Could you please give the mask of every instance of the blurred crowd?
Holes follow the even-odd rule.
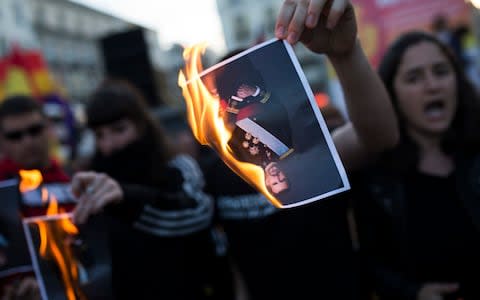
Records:
[[[174,126],[154,113],[140,90],[126,79],[106,78],[90,96],[85,106],[71,107],[68,102],[40,100],[30,94],[11,95],[0,101],[0,180],[17,178],[20,169],[36,169],[41,171],[45,183],[67,183],[76,201],[65,205],[79,229],[90,226],[90,230],[105,231],[108,254],[100,262],[108,269],[93,287],[92,299],[189,299],[255,300],[259,299],[446,300],[480,300],[480,280],[476,274],[480,267],[480,101],[479,51],[471,27],[450,28],[446,17],[440,16],[432,21],[432,31],[407,31],[390,44],[376,71],[370,67],[356,38],[356,25],[352,7],[348,0],[333,0],[327,13],[317,1],[284,1],[277,20],[276,36],[294,44],[301,41],[313,52],[327,55],[337,72],[347,102],[348,116],[344,116],[332,101],[324,102],[320,110],[349,176],[351,189],[344,193],[291,209],[279,209],[227,167],[213,149],[198,144],[183,115]],[[39,284],[32,269],[0,277],[1,299],[40,299]],[[9,260],[6,250],[10,245],[5,223],[0,219],[0,270]],[[45,210],[21,204],[21,217],[43,214]],[[238,85],[231,96],[246,100],[245,87]],[[236,49],[224,55],[220,61],[244,50]]]

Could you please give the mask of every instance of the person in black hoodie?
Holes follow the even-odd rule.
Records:
[[[73,178],[72,191],[79,198],[74,214],[74,221],[78,224],[85,223],[90,215],[103,211],[112,219],[109,225],[112,262],[112,279],[115,299],[150,299],[158,297],[164,299],[229,299],[227,295],[220,295],[213,283],[212,265],[216,259],[210,229],[213,207],[211,198],[202,191],[203,177],[194,159],[186,155],[175,155],[159,125],[149,115],[145,102],[139,92],[127,82],[107,80],[93,93],[87,108],[88,126],[95,131],[97,150],[92,162],[93,172],[78,172]]]

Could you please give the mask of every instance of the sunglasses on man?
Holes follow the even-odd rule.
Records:
[[[31,137],[36,137],[42,133],[45,127],[45,125],[41,123],[37,123],[39,124],[33,124],[30,126],[22,130],[17,130],[7,131],[3,132],[3,134],[4,138],[8,140],[17,142],[21,140],[26,136],[28,135]]]

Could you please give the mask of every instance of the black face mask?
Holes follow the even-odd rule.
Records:
[[[91,167],[96,171],[105,173],[117,180],[132,183],[148,183],[152,168],[152,163],[155,153],[155,148],[152,139],[144,136],[129,144],[121,149],[115,150],[108,155],[104,155],[99,152],[95,156]]]

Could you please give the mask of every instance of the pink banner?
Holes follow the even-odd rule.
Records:
[[[435,16],[439,15],[443,15],[447,17],[451,25],[460,24],[466,24],[470,23],[470,6],[463,0],[357,0],[353,0],[356,10],[359,27],[359,37],[365,50],[367,55],[374,66],[376,67],[385,49],[391,41],[403,32],[414,29],[421,29],[430,30],[430,25]]]

